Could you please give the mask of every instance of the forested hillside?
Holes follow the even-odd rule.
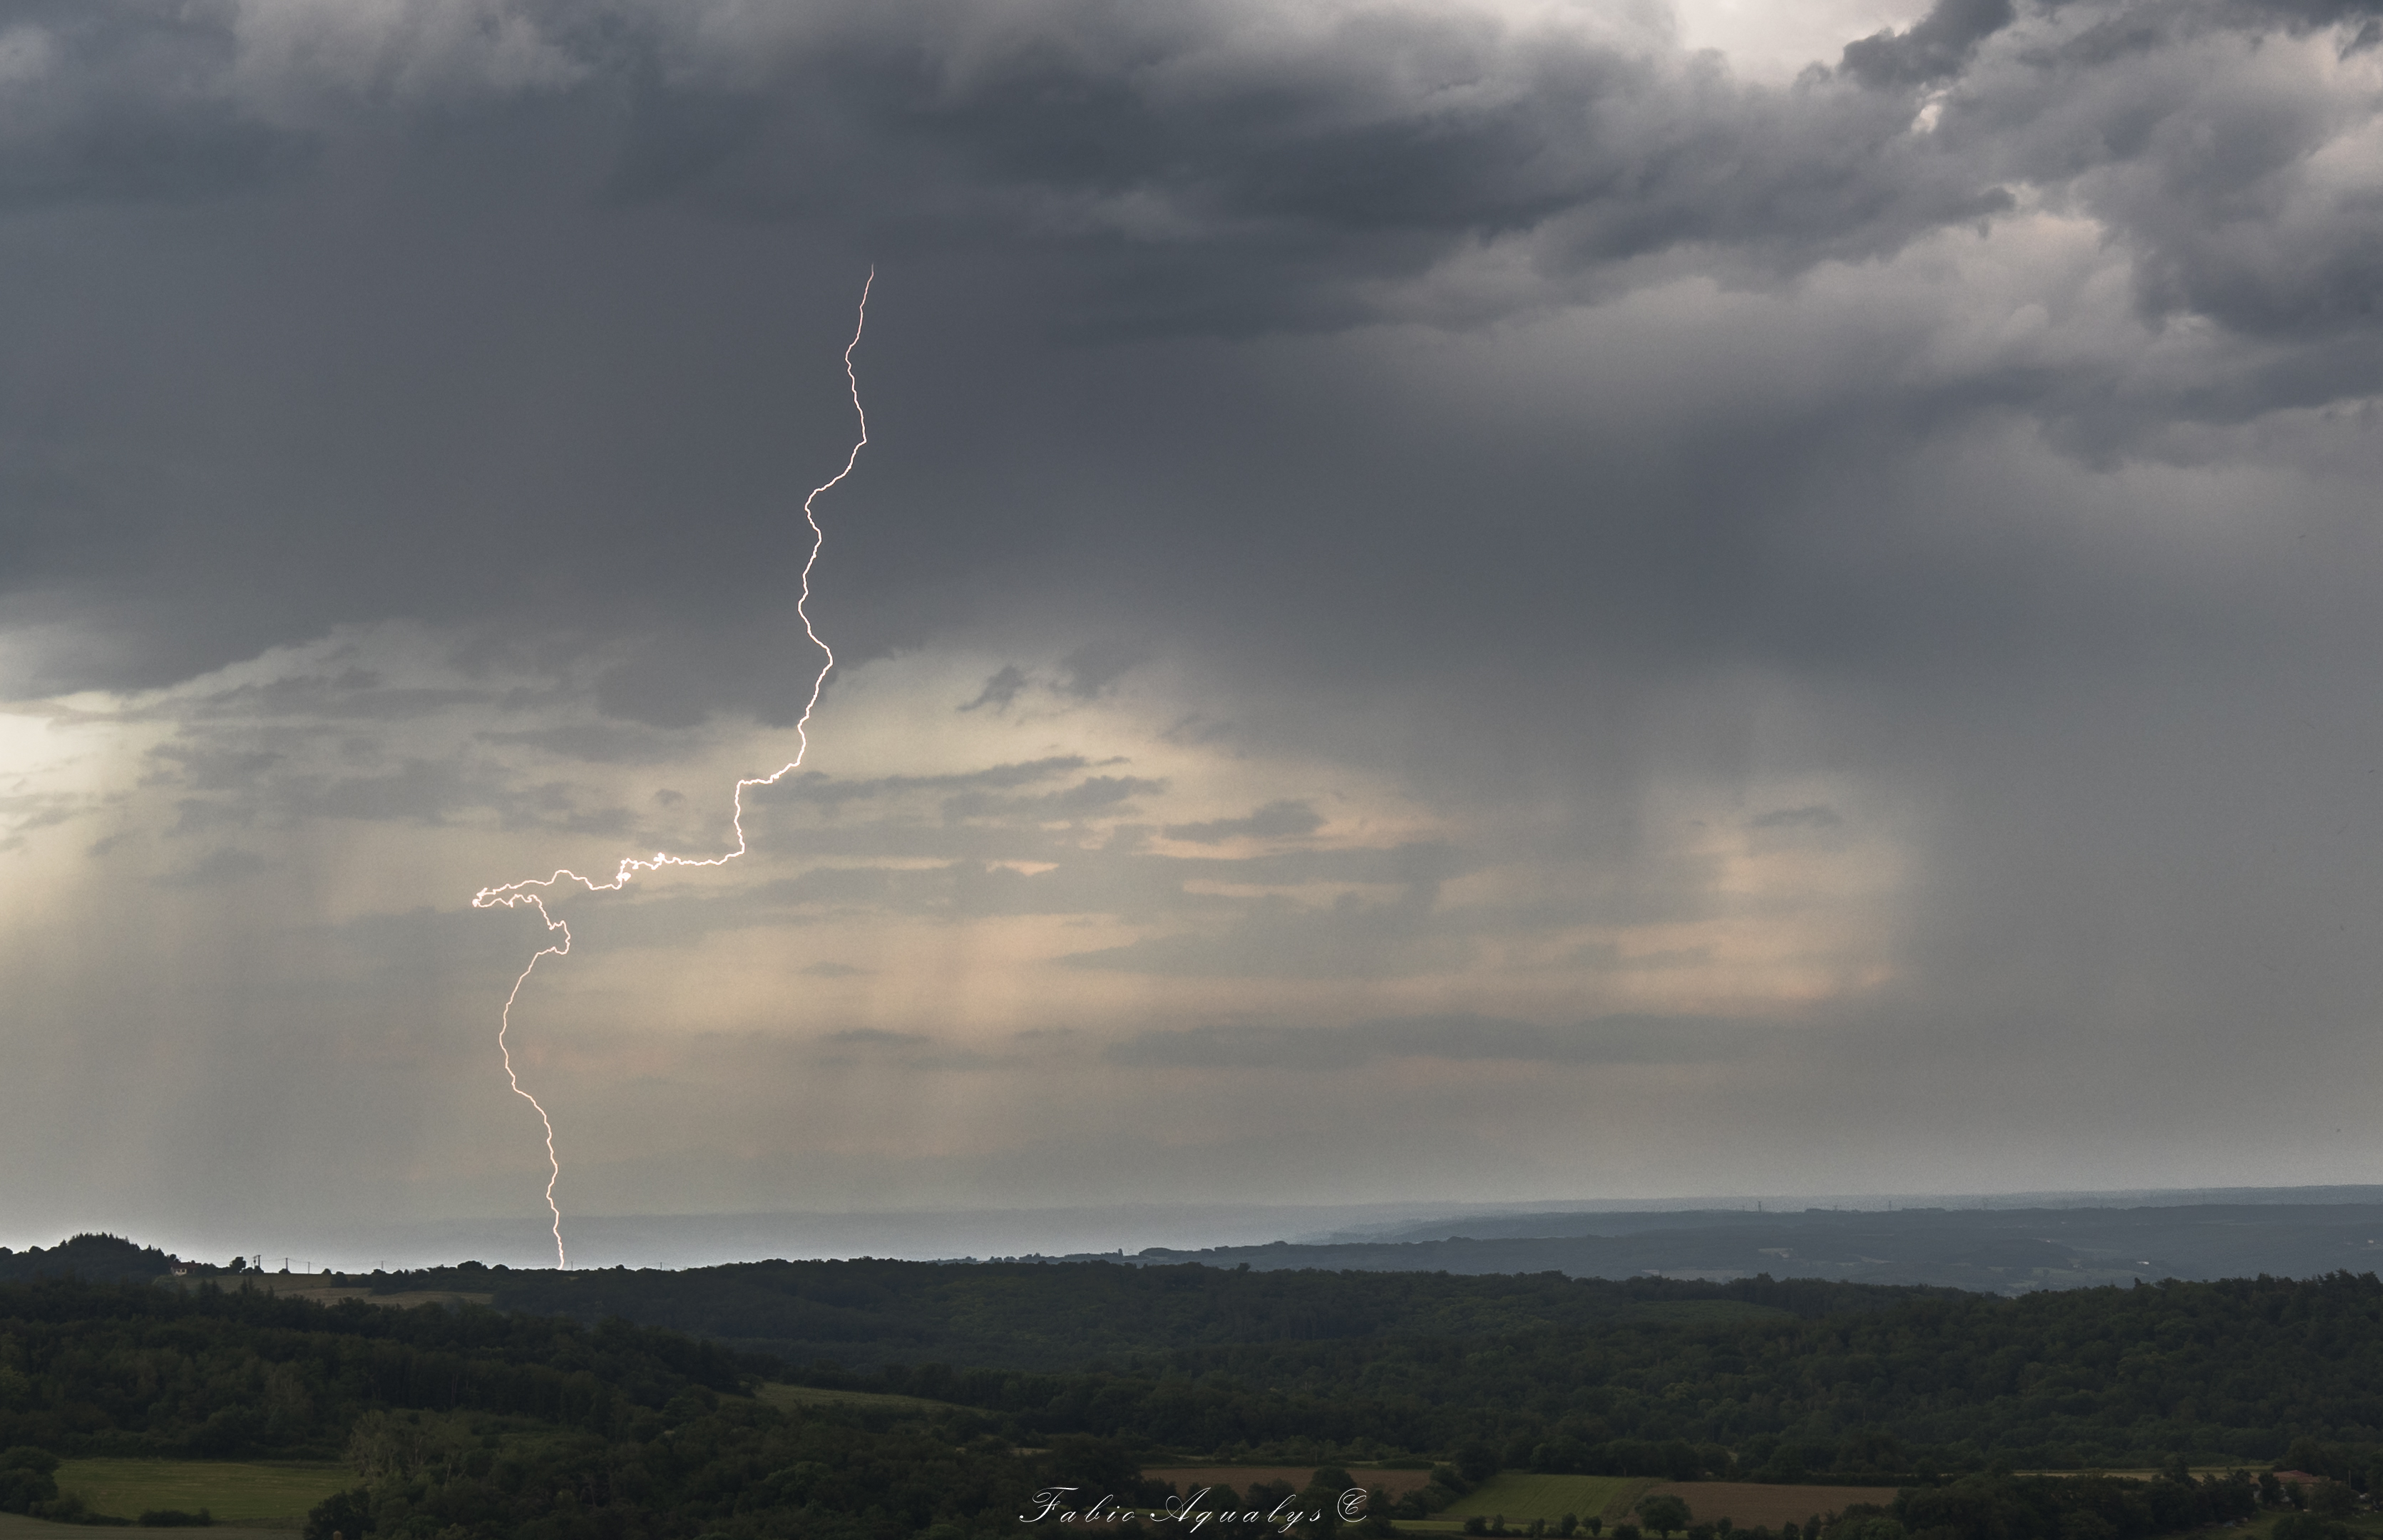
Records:
[[[1130,1488],[1137,1462],[1196,1455],[1291,1463],[1401,1460],[1690,1480],[1865,1481],[1955,1493],[1994,1520],[1971,1540],[2027,1540],[2088,1490],[2011,1485],[2009,1469],[2283,1463],[2370,1489],[2383,1462],[2383,1284],[2371,1275],[2101,1288],[2016,1298],[1753,1279],[1725,1286],[1070,1265],[969,1266],[859,1262],[657,1274],[525,1275],[475,1266],[376,1279],[391,1291],[561,1300],[600,1319],[464,1305],[404,1310],[279,1298],[236,1279],[0,1283],[0,1451],[352,1459],[363,1483],[339,1527],[347,1533],[580,1534],[573,1510],[601,1508],[611,1535],[687,1534],[674,1515],[707,1514],[727,1534],[846,1534],[895,1540],[932,1524],[989,1527],[1056,1472]],[[797,1363],[620,1315],[735,1326],[748,1305],[867,1347],[862,1364]],[[2167,1496],[2111,1487],[2101,1520],[2118,1538],[2160,1533],[2177,1513],[2244,1500],[2176,1482]],[[748,1393],[766,1377],[914,1398],[863,1410],[776,1405]],[[904,1341],[922,1349],[909,1363],[885,1361]]]
[[[2199,1460],[2272,1460],[2299,1436],[2368,1444],[2383,1438],[2383,1288],[2371,1275],[2308,1281],[2260,1280],[2079,1291],[2017,1299],[1917,1298],[1886,1312],[1674,1323],[1641,1318],[1596,1328],[1550,1327],[1462,1338],[1381,1338],[1183,1349],[1073,1376],[926,1367],[882,1374],[872,1383],[1013,1411],[1047,1430],[1122,1433],[1190,1448],[1364,1438],[1420,1449],[1483,1438],[1513,1465],[1624,1473],[1911,1472],[2002,1460],[2019,1466],[2150,1465],[2179,1452]]]
[[[338,1454],[357,1415],[369,1409],[472,1410],[523,1416],[602,1435],[693,1388],[733,1392],[740,1383],[734,1355],[717,1345],[616,1321],[597,1325],[484,1310],[385,1310],[352,1301],[329,1308],[258,1292],[51,1280],[0,1286],[0,1442],[93,1453]]]
[[[897,1415],[831,1407],[775,1406],[750,1398],[725,1350],[679,1336],[616,1322],[596,1326],[467,1307],[386,1310],[352,1302],[329,1308],[250,1291],[49,1281],[0,1285],[0,1510],[80,1516],[53,1476],[59,1455],[314,1457],[349,1460],[357,1485],[316,1511],[308,1534],[442,1536],[449,1540],[632,1540],[646,1536],[804,1536],[815,1540],[902,1540],[942,1524],[945,1537],[1009,1532],[1036,1487],[1055,1482],[1109,1482],[1132,1494],[1133,1461],[1115,1446],[1076,1438],[1028,1458],[989,1434],[992,1419],[959,1410]]]
[[[993,1266],[865,1262],[763,1264],[673,1274],[408,1275],[391,1287],[494,1287],[499,1302],[657,1321],[750,1347],[823,1348],[804,1369],[812,1379],[905,1390],[1006,1413],[1029,1432],[1120,1435],[1192,1449],[1314,1448],[1364,1439],[1383,1449],[1431,1449],[1478,1437],[1517,1462],[1551,1470],[1913,1470],[2006,1459],[2021,1467],[2152,1463],[2178,1451],[2210,1460],[2273,1460],[2298,1436],[2365,1443],[2383,1439],[2383,1287],[2372,1275],[2165,1284],[1998,1298],[1931,1290],[1751,1279],[1722,1285],[1420,1275],[1261,1273],[1196,1267]],[[803,1325],[791,1343],[750,1331],[762,1320]]]
[[[1457,1276],[1430,1273],[1265,1272],[1187,1264],[1155,1268],[1105,1263],[920,1263],[865,1260],[752,1263],[691,1270],[517,1271],[468,1265],[375,1277],[378,1291],[488,1291],[499,1307],[599,1319],[610,1314],[689,1332],[801,1364],[825,1361],[853,1366],[927,1361],[1056,1372],[1164,1352],[1260,1344],[1399,1338],[1479,1339],[1549,1329],[1596,1330],[1627,1321],[1715,1321],[1827,1315],[1894,1308],[1918,1296],[1916,1289],[1762,1278],[1719,1285],[1646,1278],[1620,1282],[1569,1279],[1560,1275]]]
[[[124,1282],[142,1281],[167,1275],[178,1262],[161,1250],[138,1246],[118,1237],[81,1233],[49,1248],[33,1247],[19,1252],[0,1246],[0,1281],[20,1281],[43,1277],[73,1276],[88,1281]]]

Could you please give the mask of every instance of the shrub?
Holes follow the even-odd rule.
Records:
[[[55,1499],[58,1494],[54,1473],[60,1463],[59,1457],[43,1448],[19,1445],[0,1452],[0,1512],[29,1513],[34,1505]]]
[[[372,1522],[369,1492],[362,1487],[334,1494],[317,1505],[308,1513],[303,1531],[304,1540],[328,1540],[336,1533],[350,1538],[364,1535],[369,1529]]]
[[[1636,1510],[1645,1527],[1668,1536],[1672,1532],[1689,1529],[1692,1517],[1687,1502],[1674,1495],[1663,1494],[1646,1497],[1636,1504]]]

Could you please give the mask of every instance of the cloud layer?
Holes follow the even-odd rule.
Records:
[[[746,1208],[1273,1196],[1304,1200],[2325,1180],[2374,1154],[2350,1107],[2373,1064],[2373,714],[2383,122],[2383,7],[2326,0],[1943,0],[1782,71],[1685,43],[1677,18],[1621,3],[737,4],[107,0],[13,7],[0,30],[0,850],[10,881],[7,1159],[57,1174],[56,1213],[510,1212],[536,1155],[488,1065],[488,1008],[539,937],[461,902],[486,882],[725,844],[725,787],[779,762],[818,661],[791,603],[809,546],[799,495],[842,462],[854,425],[838,362],[865,272],[879,275],[858,363],[872,446],[828,499],[813,614],[839,654],[806,773],[751,797],[747,862],[573,907],[575,951],[527,1000],[525,1061],[556,1096],[583,1207]]]

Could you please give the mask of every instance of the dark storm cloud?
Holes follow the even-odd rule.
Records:
[[[961,712],[974,711],[989,706],[997,711],[1007,708],[1031,684],[1031,677],[1015,664],[1008,664],[988,677],[979,696],[957,708]]]
[[[2002,211],[2009,196],[1972,166],[1911,139],[1909,102],[1891,92],[1812,83],[1786,92],[1745,87],[1689,60],[1458,12],[1366,11],[1306,24],[1238,4],[1146,8],[1085,0],[985,18],[937,5],[825,10],[779,45],[739,63],[734,112],[707,111],[725,68],[682,69],[679,86],[635,93],[619,151],[624,196],[678,198],[766,216],[830,209],[899,247],[1016,240],[1073,253],[1090,323],[1107,327],[1193,326],[1232,332],[1355,322],[1368,308],[1356,285],[1420,273],[1471,241],[1550,228],[1560,266],[1589,267],[1701,243],[1740,248],[1785,271],[1821,258],[1890,252],[1920,231]],[[1928,58],[1957,55],[1980,24],[1960,14],[1876,46]],[[656,21],[648,45],[665,57],[695,44]]]
[[[241,721],[298,718],[327,721],[348,720],[400,721],[423,717],[460,706],[494,703],[490,692],[459,687],[392,687],[372,670],[351,667],[338,674],[306,673],[227,688],[124,714],[127,721],[170,719]]]
[[[1462,962],[1481,934],[1578,923],[1592,916],[1588,903],[1529,913],[1440,903],[1441,884],[1479,866],[1479,857],[1441,844],[1276,852],[1239,858],[1164,856],[1141,849],[1132,824],[1113,826],[1104,843],[1087,846],[1080,826],[1053,830],[1048,809],[1027,798],[989,819],[961,822],[841,819],[834,825],[774,831],[819,864],[794,875],[728,890],[632,893],[613,925],[647,946],[690,940],[713,930],[859,913],[957,921],[1004,917],[1095,917],[1167,929],[1131,944],[1065,955],[1059,963],[1071,968],[1177,977],[1333,978],[1425,971]],[[857,977],[862,971],[829,962],[805,970],[821,978]],[[1340,894],[1316,898],[1316,885],[1340,886]]]
[[[1884,31],[1847,45],[1843,52],[1843,68],[1866,85],[1887,87],[1929,83],[1955,73],[1968,61],[1982,40],[2013,22],[2018,12],[2010,0],[1939,0],[1925,18],[1903,32]]]
[[[671,179],[639,179],[641,193],[784,214],[821,200],[816,142],[868,147],[873,200],[825,199],[895,244],[1019,240],[1075,254],[1107,325],[1221,327],[1333,325],[1364,318],[1366,282],[1418,273],[1471,242],[1540,230],[1542,265],[1575,273],[1692,247],[1740,270],[1789,274],[1821,260],[1889,253],[1922,232],[2007,212],[2010,179],[2076,187],[2091,208],[2142,245],[2145,305],[2198,311],[2254,332],[2365,315],[2372,215],[2356,197],[2294,209],[2295,236],[2258,227],[2290,204],[2326,105],[2227,88],[2230,47],[2253,47],[2267,30],[2363,25],[2371,5],[2162,3],[2039,8],[2026,30],[2010,0],[1944,0],[1916,26],[1848,43],[1840,68],[1783,89],[1746,86],[1683,58],[1458,14],[1364,12],[1309,29],[1267,29],[1256,11],[1221,4],[1148,11],[1087,0],[977,27],[935,6],[833,12],[758,63],[732,123],[661,105],[715,88],[699,68],[676,95],[637,97],[619,154],[679,168]],[[1912,131],[1920,92],[1950,83],[1941,133]],[[687,45],[658,29],[657,52]]]
[[[52,793],[8,795],[0,795],[0,853],[22,849],[31,832],[62,824],[91,812],[80,797]]]
[[[998,999],[1146,1000],[1145,1028],[1253,1012],[1257,1022],[1128,1037],[1113,1065],[1250,1071],[1418,1061],[1429,1098],[1297,1117],[1354,1169],[1403,1149],[1477,1066],[1509,1138],[1645,1100],[1595,1066],[1763,1063],[1763,1074],[1668,1073],[1661,1119],[1710,1137],[1636,1141],[1663,1173],[1805,1163],[2075,1159],[2135,1134],[2266,1161],[2319,1099],[2372,1078],[2377,650],[2375,391],[2383,388],[2376,6],[2232,0],[1955,0],[1771,85],[1605,13],[1527,22],[1452,5],[795,3],[109,3],[0,9],[0,662],[14,691],[172,683],[301,641],[307,659],[123,705],[121,749],[155,778],[130,794],[0,799],[0,830],[75,818],[73,869],[166,910],[138,967],[36,889],[17,1054],[68,1054],[153,1020],[227,1089],[157,1082],[219,1141],[325,1095],[219,1050],[238,1034],[312,1044],[352,963],[396,1010],[390,1041],[467,1018],[474,1040],[539,934],[535,915],[465,915],[489,828],[600,834],[602,851],[719,835],[720,783],[589,769],[724,755],[750,717],[791,722],[822,659],[795,606],[811,548],[801,496],[844,463],[855,425],[840,362],[869,264],[879,272],[858,366],[873,442],[831,495],[809,612],[838,649],[821,728],[859,690],[867,733],[818,739],[820,769],[1013,762],[939,775],[797,775],[750,795],[753,865],[585,903],[584,955],[699,1000],[723,980],[703,935],[780,929],[791,1033],[868,1077],[969,1060],[946,1036],[1004,1030]],[[399,848],[433,915],[352,918],[329,953],[218,893],[351,894]],[[87,699],[7,727],[9,754],[78,754],[107,726]],[[1286,1146],[1212,1105],[1198,1115],[1273,1184]],[[1515,1013],[1376,1018],[1389,979],[1406,996]],[[1154,1122],[1068,1151],[1101,1181]],[[1430,1182],[1515,1180],[1494,1140]],[[1727,1016],[1601,1016],[1649,1001]],[[988,1102],[980,1127],[1046,1124]]]
[[[1060,960],[1073,967],[1182,978],[1220,977],[1315,979],[1411,976],[1462,967],[1469,955],[1469,944],[1437,915],[1439,883],[1427,876],[1414,881],[1395,896],[1378,900],[1346,892],[1327,906],[1307,905],[1278,893],[1232,902],[1232,922],[1216,930],[1174,931],[1117,946],[1070,954]]]
[[[949,819],[1001,818],[1075,819],[1095,814],[1113,816],[1126,810],[1132,798],[1163,792],[1167,784],[1163,780],[1121,776],[1093,776],[1070,787],[1031,797],[999,796],[982,793],[969,793],[945,800],[944,816]]]
[[[177,817],[165,832],[175,837],[221,829],[290,828],[315,820],[379,821],[434,825],[489,813],[500,828],[538,828],[622,836],[641,832],[642,821],[622,807],[588,804],[585,793],[559,782],[528,781],[474,754],[431,757],[393,747],[375,738],[326,739],[316,730],[289,725],[228,727],[193,724],[149,752],[141,786],[145,796],[172,796]]]
[[[788,721],[807,698],[812,649],[787,605],[808,542],[787,537],[788,482],[840,457],[844,416],[836,294],[876,257],[887,303],[859,361],[894,432],[832,506],[828,610],[854,661],[1056,588],[1073,597],[1075,635],[993,676],[969,707],[1095,698],[1219,595],[1254,617],[1296,600],[1335,619],[1307,666],[1346,655],[1398,674],[1415,643],[1380,598],[1438,578],[1491,653],[1563,608],[1390,549],[1467,480],[1454,469],[1404,475],[1396,446],[1347,442],[1348,485],[1322,483],[1249,375],[1181,353],[1128,394],[1096,379],[1135,339],[1320,332],[1391,316],[1471,325],[1697,271],[1759,287],[2001,216],[2023,191],[2105,223],[2146,318],[2207,317],[2231,340],[2197,363],[1994,363],[1917,387],[1887,368],[1818,382],[1798,420],[1704,425],[1728,449],[1655,470],[1621,448],[1585,466],[1521,456],[1474,486],[1524,533],[1497,585],[1574,568],[1583,531],[1563,487],[1591,474],[1649,521],[1612,573],[1698,554],[1680,591],[1616,575],[1634,601],[1596,610],[1661,652],[1635,611],[1655,603],[1717,609],[1774,536],[1738,477],[1772,487],[1887,425],[1921,436],[1981,414],[2038,414],[2083,452],[2105,455],[2182,422],[2228,424],[2376,388],[2383,203],[2317,165],[2356,105],[2253,68],[2264,35],[2362,36],[2369,6],[2168,0],[2022,7],[1955,0],[1784,87],[1750,83],[1668,44],[1415,6],[1304,17],[1219,0],[1160,8],[1080,0],[1000,9],[931,3],[753,7],[492,6],[469,28],[441,13],[122,4],[14,9],[0,69],[19,71],[0,119],[0,187],[19,196],[3,395],[27,405],[0,434],[0,548],[18,619],[84,628],[30,666],[31,688],[165,681],[346,620],[409,615],[618,644],[598,693],[615,716],[681,729],[721,708]],[[1292,580],[1362,510],[1377,546],[1317,583]],[[1510,277],[1482,284],[1432,277],[1491,251],[1510,253]]]
[[[792,800],[834,807],[852,802],[900,797],[910,794],[929,793],[959,797],[982,796],[1064,777],[1089,768],[1091,761],[1081,756],[1065,755],[986,767],[982,770],[925,776],[901,775],[858,780],[834,778],[822,772],[808,772],[771,787],[755,788],[756,801]]]
[[[226,886],[270,869],[271,863],[252,852],[227,845],[212,851],[184,866],[167,872],[156,879],[159,887],[210,889]]]
[[[1220,844],[1235,838],[1291,838],[1312,834],[1327,822],[1304,801],[1281,800],[1258,808],[1247,817],[1164,826],[1163,832],[1168,839],[1204,844]]]
[[[479,742],[493,745],[522,745],[568,758],[600,764],[657,764],[670,761],[685,753],[685,735],[635,723],[598,721],[527,730],[482,732],[475,735]],[[657,802],[667,807],[684,800],[683,794],[662,790],[655,795]]]
[[[1109,848],[1082,849],[1065,836],[1015,830],[1004,859],[960,859],[937,868],[826,866],[766,884],[752,896],[720,901],[732,916],[747,904],[878,904],[902,912],[952,916],[1104,914],[1135,920],[1197,912],[1233,918],[1226,934],[1161,938],[1117,952],[1082,955],[1068,961],[1082,966],[1148,971],[1236,971],[1242,941],[1280,929],[1261,949],[1268,957],[1315,942],[1327,931],[1342,938],[1329,972],[1351,968],[1349,954],[1444,927],[1431,917],[1438,874],[1393,850],[1324,852],[1336,858],[1302,869],[1273,860],[1191,860]],[[1386,905],[1352,898],[1321,908],[1278,897],[1231,896],[1194,890],[1193,883],[1247,888],[1300,887],[1318,881],[1400,885],[1403,895]],[[902,856],[940,855],[982,844],[974,831],[944,831],[942,839],[883,838]],[[1036,862],[1044,869],[1027,872],[1006,861]],[[1174,966],[1142,966],[1160,957],[1175,959]],[[1279,964],[1263,964],[1254,972],[1278,973]]]
[[[1334,1027],[1299,1027],[1266,1024],[1218,1025],[1144,1033],[1115,1043],[1104,1054],[1110,1062],[1138,1067],[1333,1071],[1387,1058],[1417,1057],[1456,1061],[1513,1061],[1572,1065],[1643,1065],[1706,1063],[1746,1056],[1783,1029],[1775,1025],[1704,1016],[1616,1014],[1553,1026],[1506,1018],[1464,1015],[1383,1018]]]
[[[1078,701],[1091,701],[1108,692],[1129,671],[1150,659],[1152,650],[1145,645],[1111,642],[1090,644],[1076,648],[1061,659],[1059,675],[1053,687],[1061,695]]]
[[[830,1033],[819,1041],[829,1052],[814,1056],[812,1063],[827,1066],[841,1066],[880,1056],[891,1057],[908,1071],[970,1071],[1015,1067],[1023,1061],[1018,1054],[992,1054],[939,1045],[924,1034],[861,1029]]]
[[[1040,690],[1063,700],[1082,703],[1093,701],[1108,693],[1121,677],[1153,656],[1147,645],[1111,642],[1080,645],[1064,656],[1054,672],[1046,675],[1030,671],[1014,663],[1006,664],[987,678],[978,696],[956,708],[962,714],[991,708],[996,715],[1006,711],[1031,690]]]
[[[2296,366],[2309,371],[2308,393],[2373,388],[2373,374],[2341,355],[2346,331],[2372,337],[2383,277],[2373,253],[2382,214],[2364,189],[2327,184],[2313,158],[2342,130],[2341,102],[2245,82],[2266,36],[2340,24],[2358,34],[2371,6],[2151,4],[2111,8],[2054,41],[2027,40],[1981,60],[1947,102],[1939,130],[1952,154],[2001,167],[1999,175],[2071,190],[2081,204],[2127,237],[2135,250],[2138,302],[2147,314],[2204,314],[2247,337],[2288,337],[2315,346]]]
[[[1820,829],[1839,827],[1846,821],[1835,809],[1824,805],[1809,805],[1800,807],[1775,808],[1756,815],[1750,821],[1751,828],[1766,830],[1801,828]]]
[[[310,137],[267,125],[223,95],[220,81],[236,61],[226,6],[169,6],[133,0],[22,0],[0,13],[0,207],[25,207],[65,202],[191,199],[227,195],[298,171],[307,159]]]

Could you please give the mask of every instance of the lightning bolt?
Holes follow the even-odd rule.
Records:
[[[823,542],[823,531],[815,513],[816,499],[852,474],[861,450],[869,443],[868,424],[852,360],[865,328],[866,308],[874,277],[873,266],[865,280],[854,332],[842,356],[859,430],[844,467],[807,495],[801,508],[813,539],[803,569],[796,610],[809,638],[824,656],[807,703],[796,725],[798,747],[793,758],[770,774],[737,781],[732,800],[735,848],[713,857],[689,858],[659,852],[649,858],[623,857],[610,881],[600,882],[566,869],[557,869],[550,876],[481,889],[472,899],[473,908],[535,907],[549,936],[559,932],[561,939],[535,953],[518,976],[502,1009],[497,1040],[511,1089],[537,1111],[544,1129],[550,1173],[544,1195],[550,1212],[559,1267],[569,1268],[554,1192],[561,1175],[552,1122],[546,1109],[519,1081],[508,1047],[511,1011],[540,961],[569,955],[572,940],[568,925],[549,913],[546,901],[557,884],[574,881],[591,893],[620,891],[638,873],[670,867],[721,867],[746,855],[749,845],[742,823],[742,796],[747,788],[772,785],[802,765],[809,747],[807,728],[835,659],[832,649],[817,633],[808,610],[812,573]]]

